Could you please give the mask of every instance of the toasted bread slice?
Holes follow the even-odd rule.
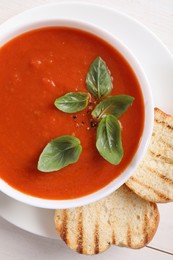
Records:
[[[143,160],[135,172],[132,176],[125,184],[131,189],[137,194],[143,198],[152,202],[168,202],[173,201],[173,117],[166,114],[157,108],[155,108],[155,114],[154,127],[152,136],[150,144],[147,152]]]
[[[156,204],[144,200],[138,196],[127,187],[124,185],[107,197],[97,202],[81,207],[70,209],[56,210],[55,215],[55,224],[58,233],[68,246],[79,253],[93,255],[105,251],[111,244],[133,248],[139,248],[143,247],[151,240],[155,233],[159,222],[159,213]]]

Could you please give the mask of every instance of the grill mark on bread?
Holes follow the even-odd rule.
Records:
[[[78,222],[77,229],[77,236],[76,234],[77,240],[77,246],[76,251],[81,254],[83,253],[83,218],[82,209],[79,213],[78,219],[77,224]]]
[[[161,179],[162,179],[167,183],[171,185],[173,185],[173,180],[167,177],[163,174],[152,168],[148,166],[144,166],[146,167],[146,171],[147,170]]]
[[[159,139],[160,143],[161,141],[164,146],[165,147],[170,149],[173,150],[173,145],[172,145],[165,140],[167,140],[165,136],[165,138],[160,137]]]
[[[155,119],[154,121],[158,124],[160,124],[166,127],[170,130],[172,131],[173,130],[173,126],[164,121],[161,121],[156,118]]]
[[[151,156],[155,158],[159,158],[163,163],[173,164],[173,160],[160,154],[158,154],[151,150],[148,150],[148,154],[149,152]]]
[[[132,238],[130,225],[129,223],[127,230],[127,245],[128,247],[132,247],[132,243],[131,238]]]
[[[97,254],[99,253],[99,226],[98,221],[95,225],[94,239],[95,245],[94,253]]]
[[[116,239],[114,229],[112,232],[112,244],[116,245]]]
[[[145,190],[152,190],[160,200],[161,201],[163,200],[169,202],[167,201],[171,201],[171,199],[164,194],[160,192],[157,190],[156,190],[152,187],[139,181],[139,180],[132,176],[129,181],[131,181],[135,183],[135,182],[139,185],[145,188],[147,189]],[[128,181],[127,182],[128,184]]]
[[[147,244],[149,240],[148,237],[148,231],[147,233],[149,223],[147,214],[147,210],[146,208],[146,212],[144,216],[143,229],[144,243],[145,244]]]
[[[66,208],[65,210],[64,208],[63,213],[62,224],[61,235],[60,233],[61,238],[65,241],[64,242],[68,244],[68,241],[67,237],[68,233],[67,235],[68,230],[67,225],[68,220]]]

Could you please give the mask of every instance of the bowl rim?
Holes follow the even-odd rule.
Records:
[[[63,200],[52,200],[41,198],[36,197],[29,195],[17,190],[5,182],[4,180],[0,179],[0,191],[13,198],[24,203],[37,207],[54,209],[57,208],[61,209],[64,208],[69,208],[81,206],[94,202],[103,198],[107,196],[124,184],[127,180],[133,173],[143,158],[148,147],[150,139],[152,134],[154,118],[154,107],[151,89],[147,78],[139,62],[127,46],[116,37],[110,33],[97,26],[87,22],[82,22],[78,19],[46,19],[37,21],[33,20],[29,20],[24,24],[20,23],[20,25],[16,26],[16,31],[12,28],[4,32],[1,36],[0,46],[6,43],[11,39],[15,38],[16,36],[24,33],[30,31],[40,28],[58,26],[76,28],[83,30],[95,35],[108,43],[117,50],[126,60],[134,72],[139,83],[141,87],[142,92],[144,101],[144,109],[145,115],[143,132],[137,150],[130,163],[122,173],[116,178],[111,182],[99,190],[88,195],[73,199]],[[2,29],[3,24],[0,27]]]

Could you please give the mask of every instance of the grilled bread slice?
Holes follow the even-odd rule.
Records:
[[[127,186],[123,185],[116,191],[107,197],[97,202],[81,207],[70,209],[56,210],[55,215],[55,223],[57,231],[60,236],[70,248],[82,254],[86,254],[93,255],[105,251],[111,244],[133,248],[139,248],[143,247],[151,240],[155,233],[159,222],[159,213],[156,204],[144,200],[131,191]]]
[[[159,109],[155,107],[155,114],[154,127],[152,136],[150,144],[147,152],[143,160],[135,172],[132,176],[125,184],[131,189],[137,194],[143,198],[152,202],[168,202],[173,201],[173,117],[164,113]]]

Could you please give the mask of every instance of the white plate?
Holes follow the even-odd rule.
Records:
[[[153,93],[155,105],[167,112],[173,114],[172,98],[173,96],[173,58],[171,54],[168,50],[152,32],[138,22],[123,14],[115,11],[115,10],[96,5],[66,2],[67,3],[62,3],[42,6],[28,11],[18,15],[3,24],[3,29],[5,25],[19,23],[27,19],[30,19],[31,12],[38,16],[38,20],[40,16],[47,18],[60,18],[79,19],[84,22],[92,23],[101,27],[107,31],[112,33],[129,47],[141,63],[151,85]],[[10,222],[23,229],[42,236],[53,238],[57,237],[56,236],[53,220],[54,210],[41,209],[23,204],[12,199],[1,193],[0,194],[0,204],[1,216]],[[2,29],[0,25],[0,33]]]

